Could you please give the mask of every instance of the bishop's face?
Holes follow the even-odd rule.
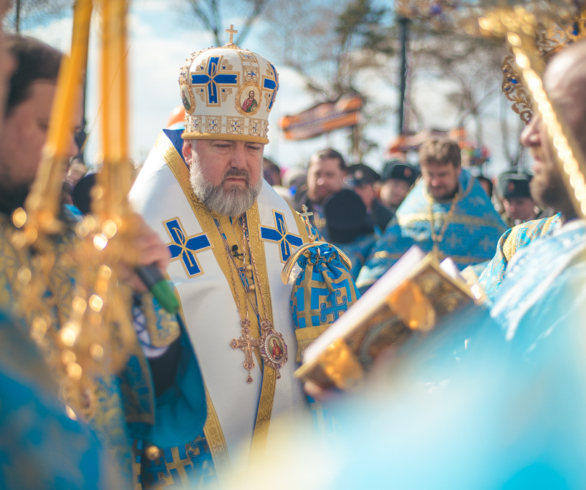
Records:
[[[533,166],[534,176],[530,183],[530,188],[532,196],[541,206],[552,208],[556,211],[561,211],[565,218],[573,217],[574,213],[570,198],[563,181],[562,172],[559,168],[554,157],[554,152],[547,134],[547,128],[539,115],[535,114],[521,135],[521,143],[528,148],[533,159]],[[576,63],[572,57],[555,58],[547,69],[544,80],[548,95],[552,102],[556,104],[569,126],[573,131],[582,149],[586,148],[583,134],[586,110],[586,105],[581,90],[581,78],[576,76],[576,72],[572,63]]]
[[[190,168],[191,183],[196,196],[212,211],[223,215],[238,216],[250,208],[258,195],[262,186],[262,166],[264,145],[257,143],[238,141],[216,140],[194,140],[185,142],[183,148],[183,155]]]

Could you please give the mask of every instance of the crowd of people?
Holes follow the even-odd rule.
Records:
[[[534,172],[506,171],[493,182],[463,167],[459,143],[447,138],[431,137],[420,146],[416,166],[403,156],[384,163],[381,173],[359,162],[349,166],[341,153],[330,148],[313,153],[305,169],[282,170],[262,154],[268,139],[268,117],[278,91],[277,69],[263,57],[232,44],[194,52],[180,69],[180,92],[185,110],[184,124],[161,131],[127,198],[137,214],[138,232],[131,245],[135,261],[122,257],[118,266],[119,287],[129,291],[128,310],[135,332],[124,368],[93,380],[81,397],[88,409],[77,412],[67,405],[61,379],[46,365],[46,353],[71,364],[72,346],[58,339],[68,321],[79,273],[87,264],[72,264],[71,248],[80,242],[75,230],[81,216],[89,213],[94,178],[78,160],[73,128],[68,153],[71,163],[62,183],[60,228],[50,240],[56,256],[40,306],[48,310],[47,352],[39,352],[30,338],[40,336],[36,310],[22,310],[22,296],[37,250],[16,247],[14,212],[25,205],[41,159],[63,54],[35,38],[0,35],[0,51],[0,315],[0,489],[41,489],[261,488],[415,488],[583,488],[586,484],[586,405],[583,320],[585,226],[570,189],[566,186],[543,120],[536,114],[520,139],[534,160]],[[486,293],[486,301],[444,318],[423,341],[408,343],[383,355],[362,392],[342,394],[295,378],[305,349],[344,313],[414,245],[441,258],[449,256],[460,270],[473,271]],[[543,82],[585,154],[586,97],[586,47],[585,40],[562,50],[548,66]],[[180,313],[167,312],[136,274],[136,265],[156,265],[172,284],[180,303]]]
[[[337,246],[353,260],[352,275],[358,280],[361,269],[366,267],[358,284],[363,289],[381,276],[369,272],[373,267],[385,272],[414,242],[430,252],[436,246],[441,255],[454,258],[462,269],[470,265],[479,276],[487,266],[502,233],[514,226],[554,215],[550,208],[541,209],[530,193],[531,172],[521,168],[502,172],[493,181],[473,168],[462,168],[459,143],[448,138],[434,138],[428,140],[419,148],[417,164],[409,163],[407,154],[399,154],[384,163],[380,174],[369,166],[362,163],[348,165],[342,153],[330,148],[314,152],[306,166],[283,170],[274,162],[265,157],[263,165],[265,178],[298,212],[302,212],[304,205],[312,214],[311,221],[324,238]],[[433,202],[433,223],[424,201],[415,204],[417,194]],[[471,241],[469,237],[475,234],[483,240]],[[435,225],[441,234],[434,238]],[[421,227],[430,229],[423,233]]]

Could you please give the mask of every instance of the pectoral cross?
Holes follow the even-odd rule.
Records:
[[[301,209],[302,209],[302,213],[300,213],[300,216],[304,223],[307,229],[308,233],[308,237],[311,242],[315,241],[315,238],[312,233],[312,229],[311,224],[309,218],[314,214],[313,212],[309,212],[307,206],[303,205]]]
[[[245,356],[245,360],[243,366],[248,372],[247,383],[249,384],[253,382],[251,372],[255,365],[253,358],[253,348],[261,346],[261,340],[252,338],[250,329],[248,326],[250,325],[250,321],[246,319],[241,322],[243,327],[240,339],[233,339],[230,344],[233,349],[238,349],[242,350]]]
[[[229,44],[233,44],[233,35],[239,32],[236,30],[234,30],[234,26],[231,24],[229,29],[227,29],[224,31],[230,34]]]

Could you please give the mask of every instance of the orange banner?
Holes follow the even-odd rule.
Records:
[[[332,131],[346,127],[351,127],[357,125],[360,119],[360,110],[362,106],[362,99],[357,96],[350,96],[342,98],[335,102],[321,103],[311,108],[296,115],[282,117],[279,122],[279,126],[287,140],[303,140],[313,138]]]

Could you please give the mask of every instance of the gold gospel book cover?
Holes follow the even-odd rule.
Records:
[[[313,382],[324,388],[334,387],[345,390],[350,389],[358,384],[380,354],[392,345],[400,345],[414,335],[423,335],[434,327],[441,318],[460,309],[481,297],[481,293],[468,285],[451,259],[445,259],[440,263],[434,254],[425,254],[418,246],[414,246],[338,320],[306,349],[303,355],[303,364],[295,373],[296,377]]]

